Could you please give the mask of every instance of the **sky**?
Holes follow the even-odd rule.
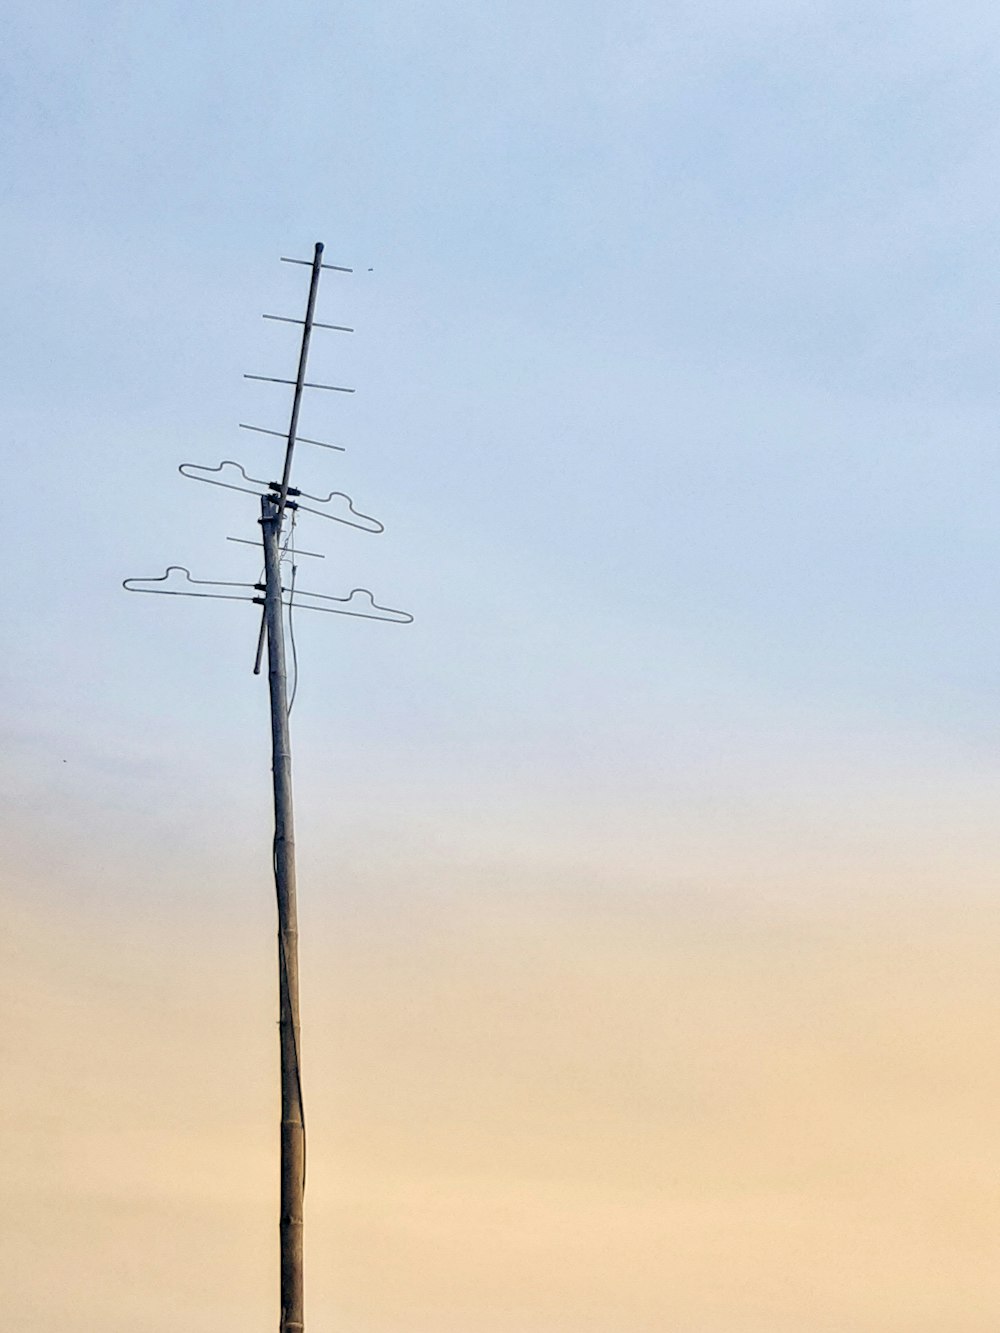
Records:
[[[358,392],[308,396],[300,429],[348,451],[299,450],[295,474],[304,490],[345,490],[387,529],[378,537],[303,520],[301,586],[340,596],[361,585],[416,617],[409,627],[297,614],[298,687],[293,719],[307,1125],[306,1312],[310,1329],[388,1333],[996,1333],[1000,1220],[996,877],[1000,791],[997,400],[999,11],[981,2],[548,3],[92,3],[10,0],[2,20],[0,96],[6,327],[2,371],[10,522],[5,602],[0,1116],[9,1146],[0,1201],[0,1297],[22,1333],[248,1333],[277,1324],[277,1040],[266,685],[252,674],[254,608],[124,594],[121,580],[184,564],[198,579],[255,580],[253,499],[184,481],[177,465],[240,459],[253,477],[277,474],[281,443],[237,425],[285,426],[289,391],[242,376],[294,374],[295,331],[260,314],[301,315],[312,244],[355,273],[323,275],[317,317],[357,331],[314,335],[311,376]]]

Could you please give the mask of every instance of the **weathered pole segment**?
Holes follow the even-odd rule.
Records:
[[[273,855],[278,925],[280,1077],[281,1081],[280,1172],[280,1333],[301,1333],[304,1328],[303,1276],[303,1211],[305,1172],[305,1144],[301,1081],[298,967],[298,943],[291,763],[280,561],[281,512],[276,499],[262,497],[262,524],[265,574],[265,620],[267,640],[271,722],[274,813],[275,825]]]

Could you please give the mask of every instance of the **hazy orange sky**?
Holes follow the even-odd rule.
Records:
[[[177,464],[240,459],[252,477],[273,477],[281,442],[237,425],[286,426],[287,388],[241,376],[292,373],[296,329],[259,316],[301,314],[304,270],[277,260],[313,251],[357,271],[324,274],[317,317],[358,330],[314,337],[310,374],[358,393],[310,395],[299,428],[348,451],[299,450],[298,484],[320,495],[342,487],[387,529],[381,538],[303,521],[300,587],[337,596],[359,586],[416,616],[407,629],[296,613],[300,680],[294,716],[307,1150],[306,1310],[310,1333],[989,1333],[1000,1329],[1000,914],[1000,654],[997,433],[1000,8],[978,1],[751,0],[473,5],[463,0],[112,2],[9,0],[0,70],[8,334],[1,363],[8,515],[0,782],[4,1180],[0,1195],[3,1326],[28,1333],[262,1333],[277,1325],[277,1034],[266,688],[250,671],[258,612],[249,606],[126,596],[120,581],[183,563],[198,579],[256,579],[254,501],[179,478]]]
[[[469,1329],[899,1330],[992,1329],[1000,1294],[995,1245],[1000,1205],[992,1164],[997,1156],[996,920],[984,832],[955,819],[947,848],[915,810],[894,811],[891,839],[872,838],[834,866],[816,851],[837,812],[786,829],[783,852],[704,819],[658,845],[676,848],[685,873],[674,878],[650,857],[649,827],[609,828],[606,856],[580,836],[548,860],[523,823],[477,854],[414,826],[388,851],[326,848],[315,832],[304,836],[303,963],[308,1128],[308,1312],[312,1325],[362,1331]],[[56,903],[23,861],[25,901],[8,915],[3,963],[7,1137],[15,1143],[5,1192],[7,1285],[31,1329],[86,1330],[98,1316],[123,1329],[270,1328],[275,1280],[274,1196],[276,1079],[268,886],[261,869],[239,884],[215,875],[204,911],[182,886],[198,858],[168,855],[145,877],[152,894],[139,911],[119,884],[114,911]]]

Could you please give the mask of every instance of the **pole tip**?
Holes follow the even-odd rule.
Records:
[[[317,241],[315,244],[315,253],[320,256],[324,250],[324,243]]]

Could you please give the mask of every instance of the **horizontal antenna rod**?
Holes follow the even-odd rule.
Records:
[[[268,376],[249,374],[244,374],[244,378],[259,381],[276,383],[298,387],[305,387],[350,393],[354,393],[355,389],[342,386],[329,385]]]
[[[312,327],[336,331],[341,331],[351,333],[355,332],[354,328],[313,321]],[[265,314],[261,317],[268,320],[282,322],[286,322],[299,325],[303,325],[306,321],[299,319],[269,314]]]
[[[238,423],[240,428],[271,435],[283,439],[287,439],[287,433],[273,430],[243,423]],[[336,451],[346,452],[346,447],[296,436],[297,441]]]
[[[282,556],[287,555],[304,556],[316,558],[325,558],[324,554],[305,551],[288,547],[282,547],[281,552]],[[261,549],[261,542],[231,536],[227,536],[226,540],[240,544],[245,544],[254,547],[259,550]]]
[[[348,267],[325,263],[320,263],[319,268],[348,273],[353,273],[354,269]],[[296,264],[305,265],[312,267],[314,261],[293,258],[281,257],[281,262],[287,262]]]

